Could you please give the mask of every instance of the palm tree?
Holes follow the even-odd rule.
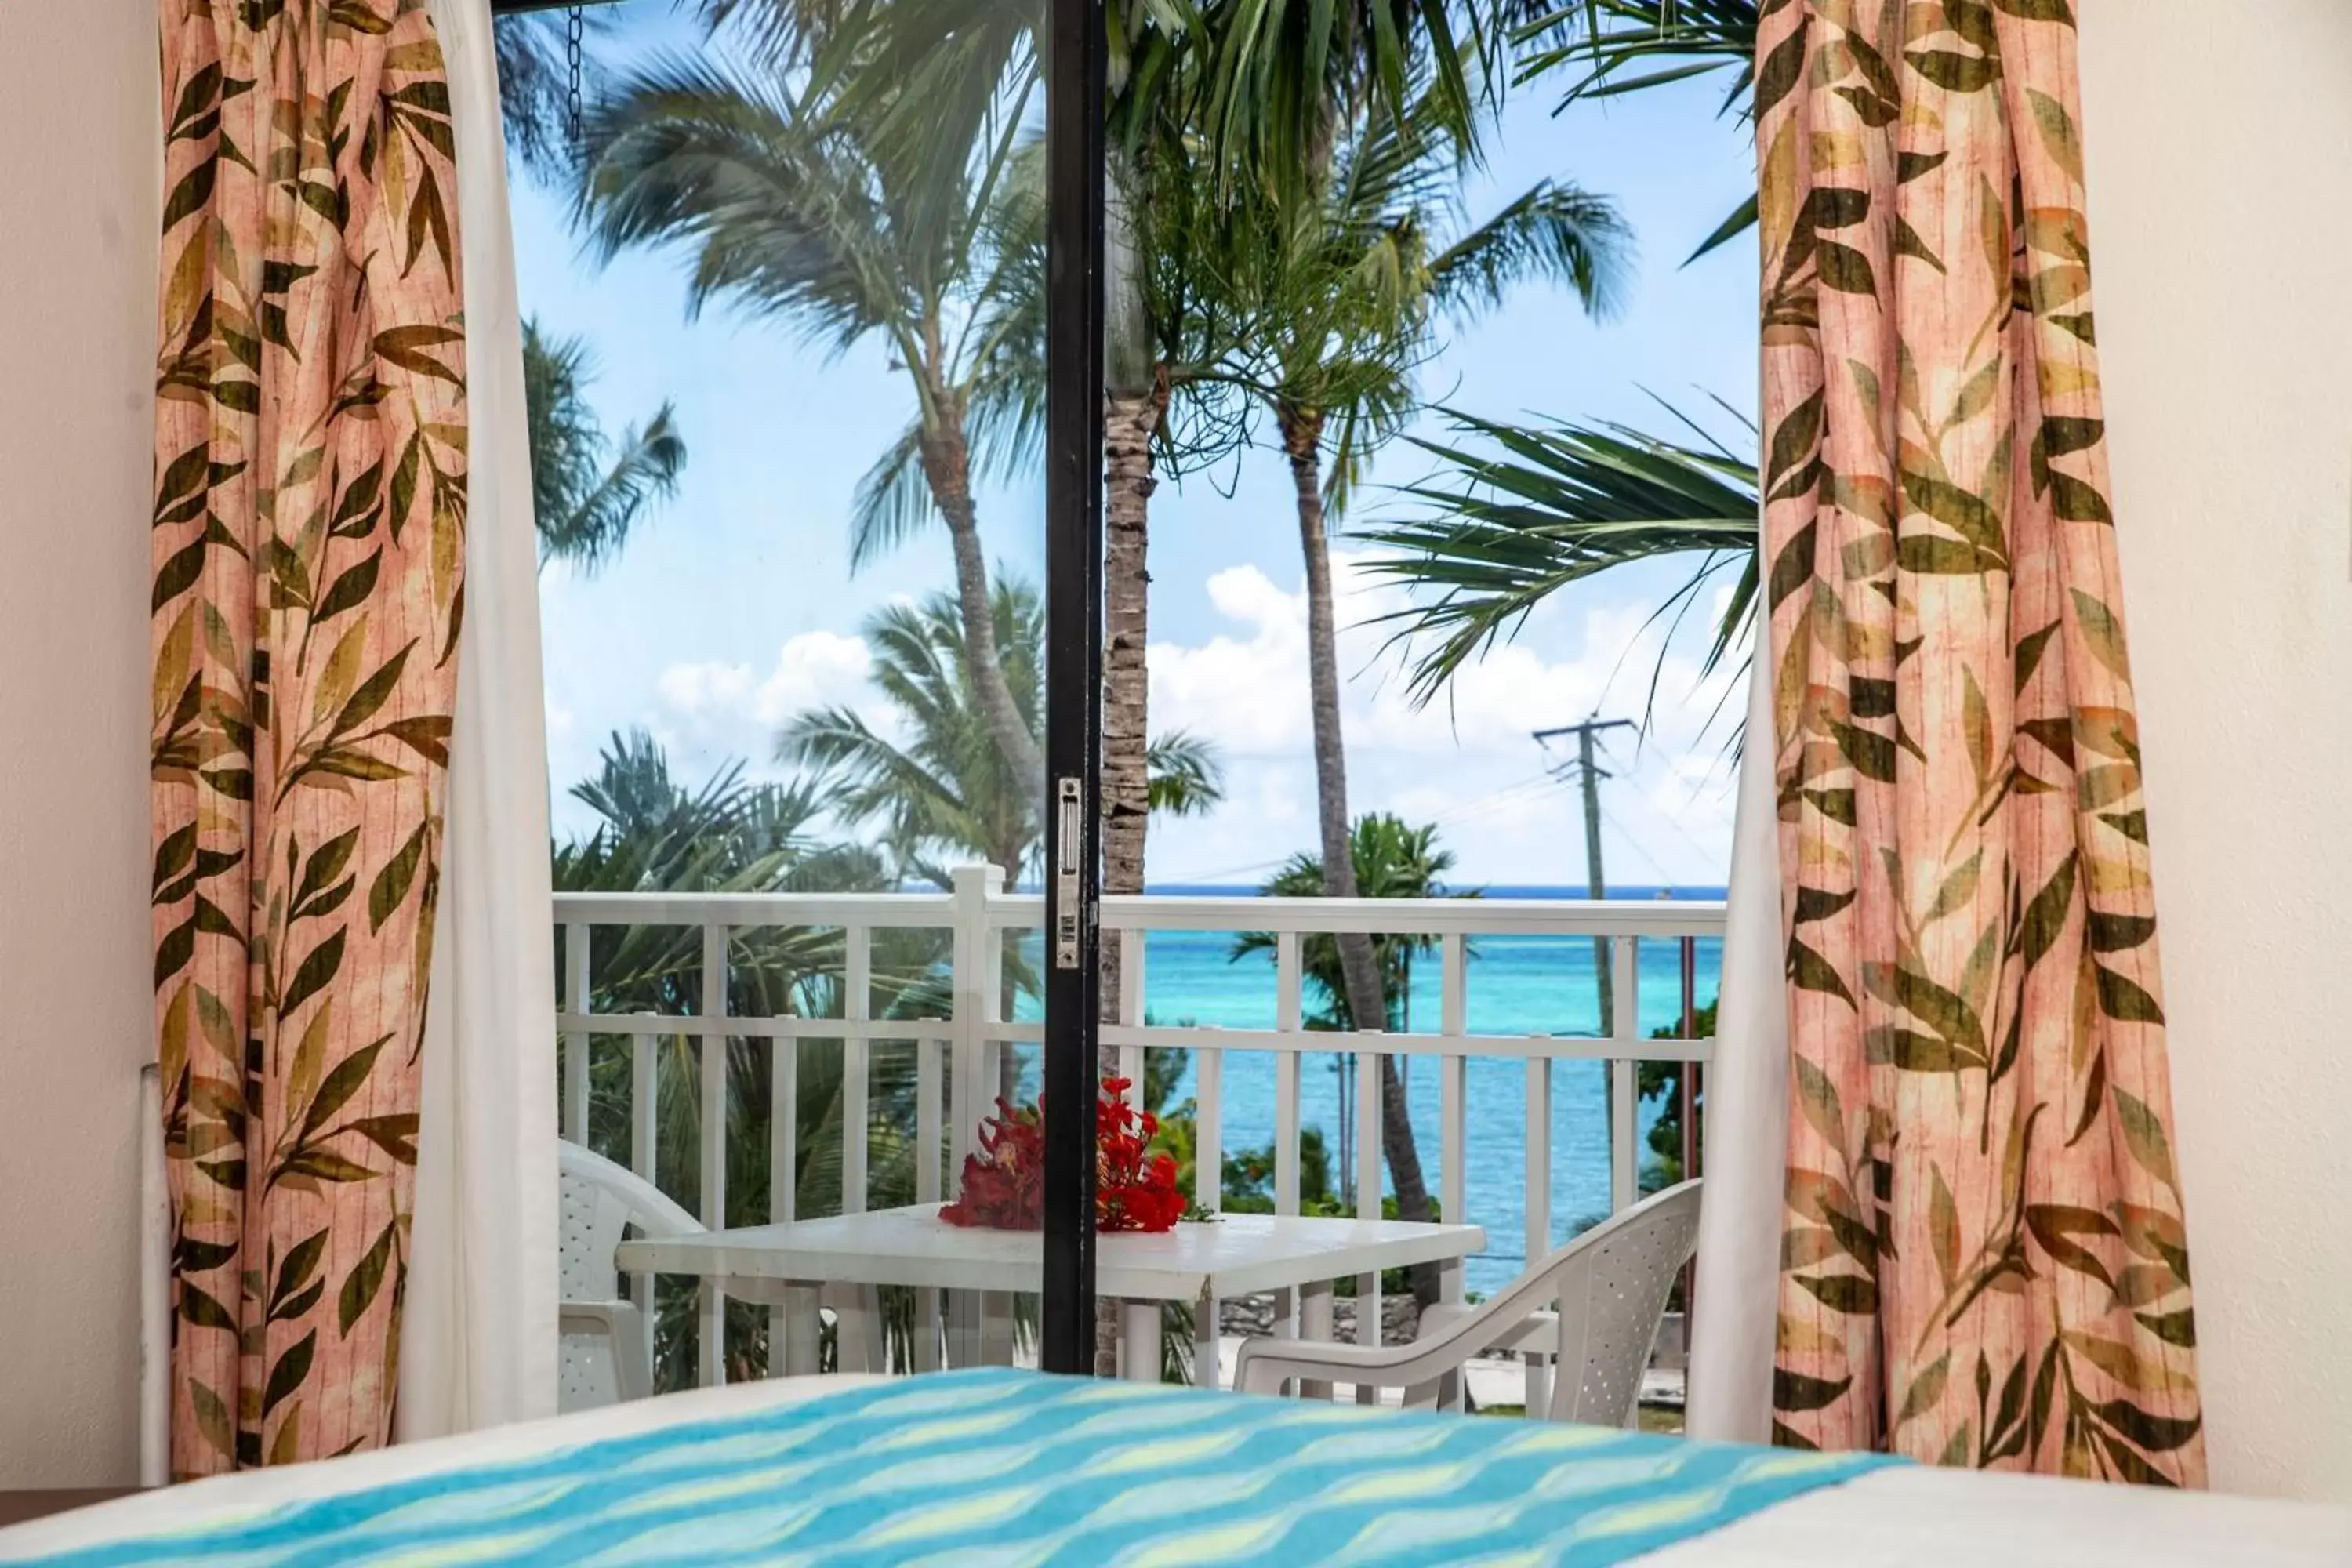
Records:
[[[740,70],[716,58],[658,60],[618,81],[590,113],[577,209],[594,249],[607,260],[629,246],[672,246],[689,254],[691,308],[723,299],[749,314],[786,323],[836,353],[872,338],[884,342],[915,394],[915,420],[862,482],[853,529],[853,567],[869,561],[936,517],[947,526],[955,568],[956,602],[981,713],[1034,807],[1044,787],[1042,752],[1009,683],[996,644],[973,489],[975,468],[1012,460],[1034,414],[1005,384],[1005,357],[1035,352],[1022,329],[1020,273],[1037,263],[1023,248],[999,246],[1001,180],[1020,173],[1008,154],[986,162],[924,160],[882,141],[866,117],[837,115],[778,68]]]
[[[1656,614],[1680,618],[1720,572],[1737,565],[1740,573],[1717,626],[1706,669],[1748,641],[1759,585],[1756,543],[1759,510],[1755,464],[1685,418],[1696,444],[1672,442],[1616,424],[1522,426],[1454,415],[1456,429],[1485,441],[1481,447],[1416,439],[1444,465],[1444,473],[1403,490],[1433,510],[1427,515],[1364,531],[1358,536],[1399,553],[1376,563],[1372,571],[1434,595],[1396,614],[1399,641],[1427,639],[1411,669],[1410,690],[1419,702],[1433,699],[1462,667],[1512,634],[1543,598],[1570,584],[1633,561],[1696,552],[1698,564]]]
[[[779,761],[812,771],[834,817],[844,824],[874,826],[902,874],[948,888],[954,859],[979,855],[1018,881],[1034,872],[1040,840],[1025,784],[993,743],[979,709],[973,668],[956,604],[944,593],[914,605],[889,605],[869,617],[863,631],[874,657],[873,680],[893,710],[893,722],[878,728],[853,708],[835,706],[805,711],[788,721],[777,737]],[[1037,589],[1001,572],[992,590],[992,630],[1024,720],[1042,712],[1045,616]],[[1221,763],[1209,743],[1179,731],[1157,738],[1148,749],[1148,793],[1154,809],[1179,816],[1203,814],[1222,800]]]
[[[585,394],[594,372],[583,340],[549,337],[532,318],[523,322],[523,364],[534,508],[541,563],[561,558],[593,574],[620,552],[634,527],[655,503],[674,498],[688,453],[667,401],[643,427],[628,426],[616,442],[606,436]]]
[[[1031,870],[1037,839],[1036,814],[1024,782],[996,745],[977,704],[974,672],[958,607],[950,595],[936,595],[920,604],[891,603],[867,617],[862,631],[873,659],[870,678],[893,710],[897,738],[875,728],[856,709],[843,704],[804,711],[788,720],[777,737],[777,761],[806,769],[823,782],[830,810],[842,824],[872,826],[903,874],[949,889],[954,859],[977,855],[1017,882]],[[1024,721],[1035,714],[1043,674],[1037,663],[1043,614],[1033,591],[999,574],[992,592],[992,632]]]
[[[1477,225],[1465,222],[1460,197],[1465,159],[1443,123],[1416,117],[1362,119],[1336,152],[1329,178],[1304,202],[1272,197],[1254,203],[1231,225],[1214,277],[1234,317],[1253,323],[1253,343],[1221,370],[1271,412],[1290,468],[1307,594],[1310,699],[1326,894],[1355,898],[1328,532],[1372,453],[1398,433],[1415,407],[1413,370],[1429,354],[1440,317],[1465,318],[1499,303],[1512,287],[1529,280],[1564,283],[1594,310],[1611,304],[1628,241],[1611,204],[1564,183],[1541,182]],[[1402,1216],[1425,1219],[1429,1204],[1395,1064],[1383,1061],[1383,1140]],[[1381,1018],[1380,970],[1369,939],[1349,935],[1336,945],[1354,1016]]]
[[[1391,814],[1367,814],[1353,825],[1350,861],[1361,897],[1397,899],[1478,896],[1475,891],[1449,895],[1443,879],[1455,861],[1452,853],[1438,847],[1435,824],[1412,826]],[[1306,995],[1313,1003],[1307,1026],[1344,1031],[1357,1027],[1339,941],[1319,933],[1301,940],[1300,963]],[[1381,980],[1382,1005],[1376,1027],[1393,1032],[1409,1028],[1413,960],[1434,950],[1434,940],[1429,936],[1389,933],[1368,938]],[[1305,898],[1322,896],[1327,882],[1318,855],[1297,854],[1261,887],[1267,897]],[[1347,1125],[1354,1103],[1344,1082],[1350,1058],[1341,1057],[1341,1160],[1344,1173],[1352,1172]],[[1273,934],[1251,931],[1235,940],[1233,959],[1273,950]]]

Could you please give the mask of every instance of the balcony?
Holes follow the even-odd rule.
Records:
[[[1334,1121],[1344,1135],[1323,1206],[1376,1218],[1384,1184],[1381,1138],[1344,1134],[1380,1127],[1380,1053],[1399,1055],[1420,1153],[1441,1215],[1484,1225],[1489,1248],[1445,1276],[1447,1295],[1489,1293],[1580,1226],[1634,1201],[1642,1188],[1643,1123],[1638,1063],[1704,1064],[1712,1042],[1686,1037],[1695,1004],[1711,1000],[1725,910],[1714,900],[1334,900],[1151,894],[1104,900],[1105,950],[1118,952],[1124,1019],[1101,1034],[1139,1096],[1153,1068],[1178,1119],[1190,1110],[1192,1195],[1202,1209],[1257,1205],[1298,1215],[1311,1174],[1300,1131]],[[952,893],[559,894],[562,1131],[660,1184],[714,1229],[950,1199],[976,1126],[1000,1093],[1020,1094],[1041,1036],[1029,987],[1043,902],[984,866],[957,871]],[[709,1384],[763,1373],[782,1320],[710,1290],[656,1296],[651,1278],[633,1279],[633,1294],[665,1323],[656,1357],[663,1382]],[[1405,1029],[1381,1035],[1316,1026],[1304,944],[1314,935],[1410,932],[1425,961],[1406,984]],[[1163,1019],[1148,969],[1150,953],[1261,932],[1260,992],[1228,1006],[1229,1016],[1264,1015],[1247,1026]],[[893,1369],[939,1364],[942,1302],[922,1291],[890,1312]],[[1221,1304],[1204,1301],[1188,1322],[1187,1367],[1219,1366]],[[1525,1025],[1529,972],[1559,976],[1550,1029],[1498,1032],[1492,1015]],[[1227,1159],[1246,1151],[1271,1153],[1263,1190],[1226,1192]],[[1353,1280],[1360,1332],[1381,1333],[1381,1279]],[[1483,984],[1507,952],[1519,973],[1517,1001],[1498,1010]],[[1573,1033],[1605,991],[1608,1033]]]

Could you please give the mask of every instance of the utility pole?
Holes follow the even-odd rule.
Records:
[[[1582,722],[1534,731],[1533,739],[1548,750],[1549,742],[1574,735],[1579,744],[1575,759],[1560,761],[1550,769],[1554,776],[1566,780],[1572,771],[1581,787],[1588,864],[1589,896],[1596,900],[1606,898],[1601,844],[1598,782],[1610,775],[1596,762],[1596,735],[1614,728],[1635,728],[1630,720],[1601,720],[1596,716]],[[1614,1027],[1612,968],[1610,960],[1610,938],[1596,935],[1593,941],[1600,1016],[1600,1034],[1609,1036]]]

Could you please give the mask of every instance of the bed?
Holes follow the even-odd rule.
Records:
[[[707,1390],[305,1467],[217,1478],[0,1531],[0,1561],[96,1567],[112,1563],[714,1563],[1166,1564],[1488,1563],[1859,1568],[1956,1561],[2021,1568],[2091,1563],[2352,1564],[2352,1510],[2223,1497],[2168,1495],[2036,1479],[1936,1471],[1867,1456],[1816,1456],[1524,1421],[1410,1414],[988,1369],[907,1378],[800,1378]]]

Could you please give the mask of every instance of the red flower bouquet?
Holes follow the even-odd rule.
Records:
[[[1097,1107],[1097,1163],[1096,1224],[1097,1231],[1167,1232],[1186,1208],[1178,1185],[1176,1162],[1166,1153],[1150,1153],[1148,1147],[1160,1130],[1156,1116],[1137,1113],[1125,1100],[1129,1079],[1105,1078]],[[1032,1231],[1042,1227],[1044,1153],[1042,1108],[1034,1104],[1015,1108],[1000,1096],[997,1114],[985,1120],[979,1131],[980,1151],[966,1156],[960,1199],[942,1207],[940,1217],[954,1226]]]

